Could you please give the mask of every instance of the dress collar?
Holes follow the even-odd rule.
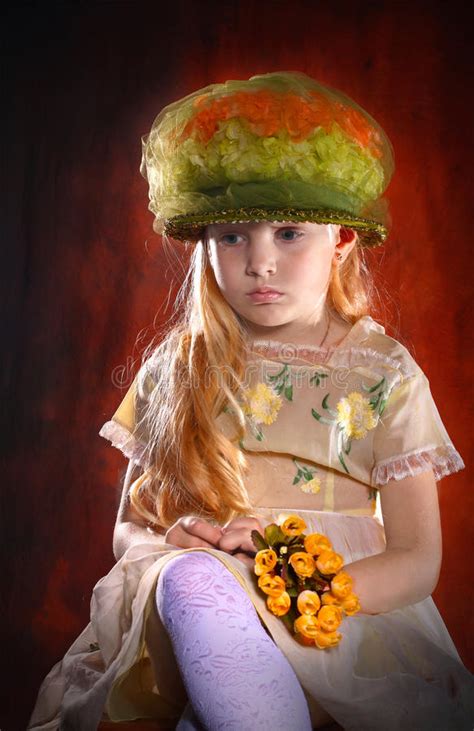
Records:
[[[367,337],[371,331],[385,332],[384,327],[375,321],[369,314],[360,318],[338,344],[330,346],[318,346],[310,344],[294,344],[290,341],[282,342],[270,339],[257,339],[249,341],[249,351],[266,356],[283,360],[295,358],[303,358],[315,354],[322,355],[326,354],[327,357],[337,351],[352,347],[354,344],[363,342]]]

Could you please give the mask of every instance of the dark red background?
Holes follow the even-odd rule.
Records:
[[[162,106],[209,83],[276,70],[300,70],[351,95],[382,124],[394,144],[397,168],[390,192],[394,225],[387,246],[371,254],[388,317],[387,332],[403,340],[427,375],[444,424],[468,468],[440,482],[440,497],[444,546],[442,576],[433,597],[466,664],[474,671],[472,573],[468,556],[474,504],[471,482],[472,360],[469,353],[471,286],[469,271],[472,243],[470,174],[472,170],[471,64],[470,21],[460,3],[422,2],[203,2],[176,0],[164,6],[154,2],[23,3],[7,9],[4,25],[7,56],[7,103],[3,118],[8,176],[4,197],[6,233],[3,260],[4,384],[6,471],[2,492],[7,565],[2,573],[2,591],[7,611],[1,708],[3,731],[24,728],[41,679],[88,621],[92,585],[113,566],[112,533],[125,459],[97,434],[116,408],[126,387],[137,367],[142,347],[171,313],[167,293],[173,274],[152,231],[145,181],[139,176],[140,138]]]

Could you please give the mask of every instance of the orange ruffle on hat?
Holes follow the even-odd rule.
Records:
[[[340,92],[324,86],[301,72],[276,72],[207,86],[165,107],[155,120],[149,134],[143,138],[142,173],[149,183],[150,209],[155,215],[154,230],[181,240],[198,241],[209,223],[264,221],[305,221],[340,224],[358,230],[361,246],[380,245],[387,237],[388,205],[383,196],[394,170],[392,146],[382,128],[356,103]]]

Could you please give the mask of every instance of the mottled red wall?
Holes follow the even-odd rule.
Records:
[[[111,541],[124,458],[97,434],[103,422],[113,413],[123,394],[111,380],[117,367],[126,386],[145,342],[172,311],[164,309],[171,274],[152,229],[145,183],[139,174],[140,138],[162,106],[208,83],[275,70],[300,70],[344,91],[369,110],[388,132],[395,148],[397,169],[391,188],[393,232],[384,249],[372,254],[382,290],[389,294],[392,323],[427,374],[444,423],[468,468],[440,483],[444,554],[442,574],[434,598],[466,664],[474,671],[472,592],[467,580],[466,547],[474,509],[471,461],[470,317],[471,195],[467,180],[471,170],[472,125],[466,95],[471,79],[468,20],[459,3],[423,2],[403,3],[291,1],[215,2],[176,0],[166,6],[153,2],[30,3],[7,10],[7,112],[3,119],[9,175],[6,193],[6,243],[2,270],[6,300],[2,310],[7,420],[2,438],[7,450],[7,476],[2,489],[6,520],[3,532],[9,560],[3,573],[2,592],[7,598],[7,636],[2,646],[7,663],[0,704],[3,731],[24,728],[41,679],[88,621],[91,587],[113,564]]]

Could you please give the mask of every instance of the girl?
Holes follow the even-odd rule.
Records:
[[[209,86],[163,109],[143,143],[142,172],[148,180],[156,231],[192,244],[189,275],[178,301],[182,315],[157,348],[151,348],[121,405],[99,432],[130,458],[114,534],[115,567],[94,587],[90,624],[43,682],[29,728],[96,729],[101,719],[154,718],[179,729],[312,729],[336,722],[346,729],[472,729],[474,685],[430,596],[438,581],[441,559],[441,536],[436,481],[465,467],[441,421],[427,379],[407,350],[370,317],[370,279],[364,260],[364,248],[381,244],[386,236],[387,209],[382,197],[394,169],[391,145],[380,126],[351,100],[299,73],[282,72]],[[362,611],[342,621],[342,642],[325,650],[301,645],[268,609],[256,586],[251,531],[283,520],[289,511],[304,519],[308,532],[324,533],[343,557]]]

